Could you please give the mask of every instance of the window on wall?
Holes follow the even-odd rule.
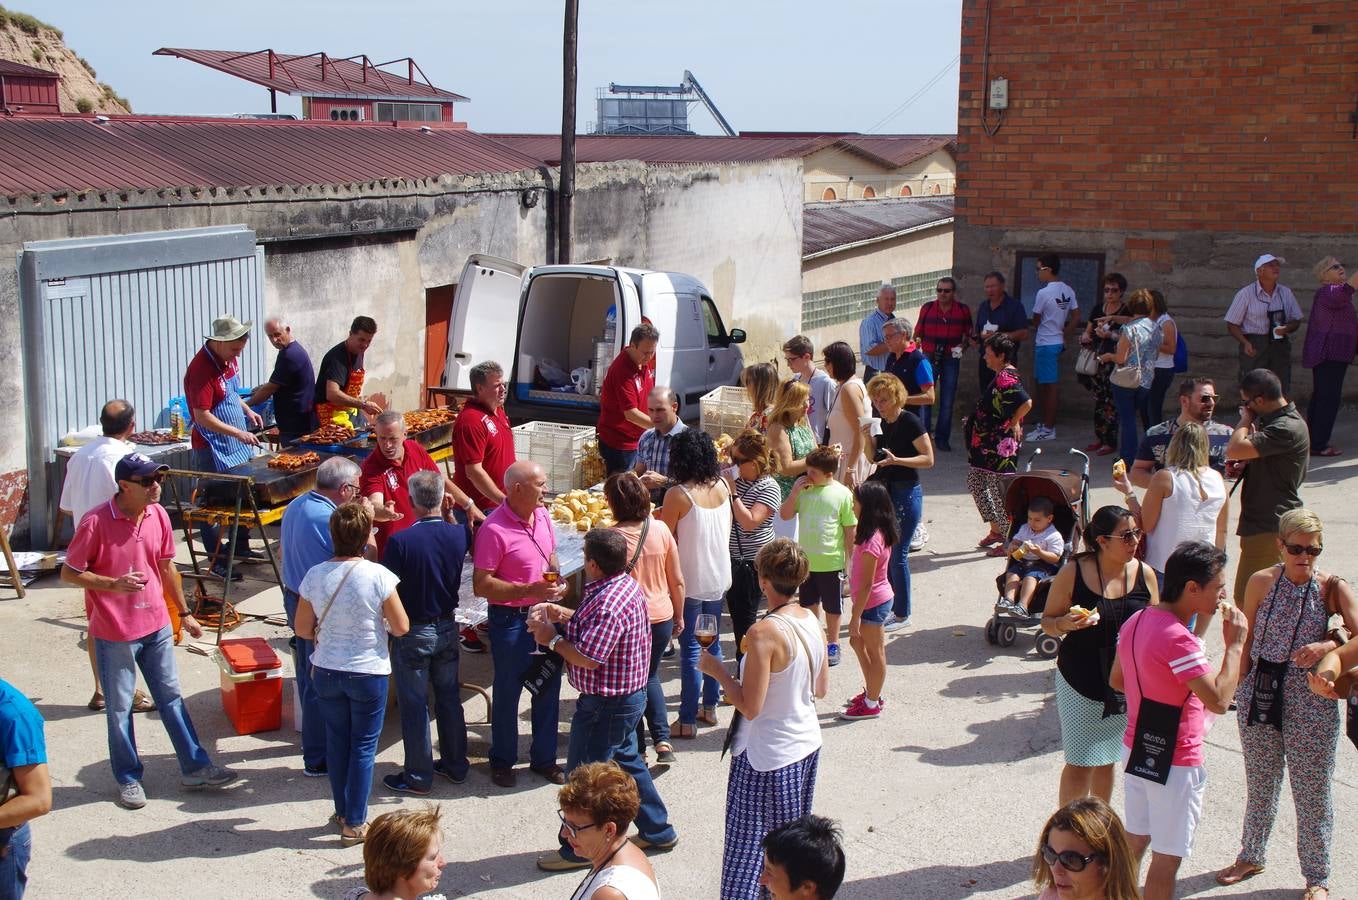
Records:
[[[832,188],[828,187],[824,189],[821,199],[823,201],[833,201],[838,199],[835,190]]]
[[[1031,316],[1036,293],[1043,284],[1037,277],[1037,258],[1041,253],[1052,252],[1059,256],[1061,263],[1057,278],[1074,289],[1082,320],[1087,319],[1089,311],[1102,296],[1101,289],[1106,257],[1100,253],[1064,252],[1057,250],[1028,250],[1016,252],[1013,295],[1023,302],[1026,312]]]
[[[927,192],[932,195],[938,195],[942,193],[942,186],[937,182],[930,184]]]
[[[393,102],[375,102],[375,116],[377,121],[396,122],[414,121],[433,122],[442,121],[441,108],[438,104]]]
[[[913,195],[913,192],[909,185],[905,185],[900,189],[899,196],[904,197],[908,197]]]
[[[877,195],[875,189],[870,186],[865,186],[863,189],[863,199],[875,199]]]

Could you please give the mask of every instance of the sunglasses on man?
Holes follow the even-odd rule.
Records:
[[[164,475],[158,472],[157,474],[143,478],[134,478],[129,480],[141,486],[148,488],[154,485],[159,484],[163,481]]]

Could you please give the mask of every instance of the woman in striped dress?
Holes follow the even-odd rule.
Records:
[[[737,712],[728,742],[733,755],[728,783],[721,888],[722,900],[756,900],[761,897],[760,874],[763,867],[763,839],[772,829],[811,812],[821,739],[814,701],[825,694],[828,683],[827,649],[817,616],[797,604],[795,595],[810,570],[805,554],[794,542],[780,537],[761,550],[755,561],[759,584],[768,604],[769,614],[749,630],[739,678],[733,677],[717,658],[702,653],[699,664],[703,673],[718,680]]]

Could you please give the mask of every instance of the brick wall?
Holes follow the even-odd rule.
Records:
[[[960,224],[1143,230],[1186,228],[1269,233],[1291,230],[1352,233],[1358,204],[1358,147],[1349,118],[1358,102],[1358,3],[1239,0],[1226,5],[1210,0],[1009,0],[1003,3],[963,0],[959,114],[957,217]],[[994,137],[982,131],[980,115],[987,96],[982,69],[987,5],[989,9],[989,78],[1008,78],[1010,105]]]

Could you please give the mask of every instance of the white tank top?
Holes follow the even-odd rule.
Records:
[[[1160,517],[1154,530],[1148,535],[1145,562],[1158,572],[1163,573],[1166,562],[1176,546],[1185,541],[1203,541],[1214,543],[1217,518],[1226,499],[1226,488],[1221,475],[1209,466],[1197,472],[1202,480],[1202,490],[1190,471],[1177,468],[1169,469],[1173,484],[1172,493],[1163,500]]]
[[[804,759],[821,746],[822,742],[814,695],[814,677],[824,663],[825,647],[818,619],[812,615],[801,618],[772,614],[765,618],[775,621],[790,649],[790,660],[782,671],[770,673],[766,695],[759,716],[742,723],[731,748],[734,756],[744,752],[751,767],[757,771],[766,772],[781,768]],[[803,644],[810,649],[812,657],[809,665]],[[746,655],[741,664],[742,675],[750,657]]]
[[[614,865],[603,868],[583,885],[584,893],[578,892],[571,900],[590,900],[601,887],[608,886],[622,894],[629,900],[660,900],[660,893],[654,882],[641,871],[626,865]]]
[[[721,600],[732,582],[729,547],[732,515],[729,503],[724,503],[712,509],[701,507],[687,489],[681,485],[680,489],[689,500],[691,508],[678,522],[675,537],[678,544],[680,567],[684,577],[686,598],[706,601]]]
[[[1174,362],[1174,353],[1172,349],[1169,353],[1157,352],[1157,356],[1154,365],[1155,368],[1173,368]],[[1167,313],[1159,317],[1155,323],[1159,328],[1163,329],[1165,323],[1173,321],[1169,314]]]

